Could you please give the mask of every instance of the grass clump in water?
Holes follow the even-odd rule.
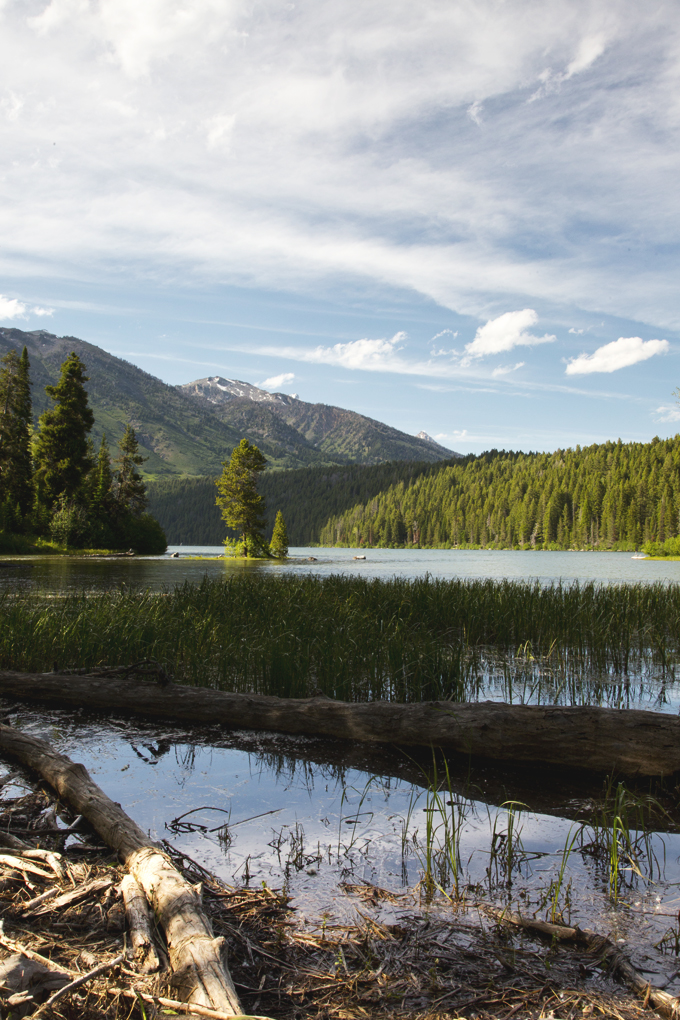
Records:
[[[680,585],[551,585],[493,580],[371,579],[341,576],[240,576],[219,580],[206,579],[161,593],[87,592],[61,597],[38,593],[7,592],[1,598],[0,667],[28,671],[92,667],[151,658],[161,661],[177,682],[298,697],[320,690],[331,696],[351,700],[417,701],[431,699],[473,700],[492,683],[503,700],[586,701],[621,703],[631,676],[657,671],[673,680],[680,635]]]

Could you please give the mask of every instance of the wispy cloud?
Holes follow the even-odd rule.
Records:
[[[590,355],[584,353],[569,361],[566,368],[566,375],[581,375],[599,372],[610,373],[646,360],[657,354],[666,353],[669,349],[669,344],[667,340],[654,340],[644,341],[638,337],[622,338],[602,346]]]
[[[674,244],[680,229],[680,197],[675,197],[677,112],[680,28],[673,0],[645,5],[577,0],[452,3],[370,0],[368,6],[339,8],[328,0],[264,1],[254,7],[245,0],[139,1],[36,0],[28,6],[13,1],[2,6],[0,105],[4,166],[0,237],[14,240],[0,256],[2,269],[84,280],[127,273],[167,284],[242,284],[316,294],[338,281],[413,291],[456,311],[481,316],[487,308],[539,306],[538,300],[611,312],[658,323],[677,321]],[[91,141],[84,159],[82,138]]]
[[[291,372],[286,372],[269,378],[258,384],[257,385],[263,389],[273,390],[275,391],[280,389],[281,387],[289,385],[295,378],[295,374]]]
[[[507,375],[517,370],[525,365],[525,362],[521,361],[516,363],[513,365],[498,366],[492,370],[492,377],[496,378]]]
[[[673,422],[680,421],[680,407],[676,406],[672,406],[662,405],[656,409],[655,413],[657,416],[655,420],[660,423],[665,422]]]

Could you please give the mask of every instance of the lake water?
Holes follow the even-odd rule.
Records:
[[[430,851],[441,863],[452,838],[422,787],[428,760],[312,738],[294,738],[254,732],[225,733],[214,727],[193,731],[170,726],[5,703],[16,724],[85,764],[95,779],[153,837],[167,840],[228,882],[266,883],[289,890],[300,923],[318,924],[326,917],[342,923],[368,907],[343,891],[342,882],[371,881],[404,896],[396,904],[375,908],[386,921],[421,908],[445,913],[449,908],[441,895],[428,907],[418,889],[427,857],[427,819],[434,820]],[[542,582],[679,582],[680,564],[636,560],[624,553],[365,550],[366,560],[353,560],[358,550],[294,549],[285,564],[217,560],[222,548],[177,548],[181,556],[112,559],[51,558],[3,559],[0,586],[59,592],[119,589],[156,591],[189,581],[228,576],[235,571],[346,573],[367,577],[507,578]],[[459,844],[459,884],[469,902],[520,903],[525,911],[547,917],[565,848],[601,791],[601,779],[543,769],[453,764],[450,792],[441,799]],[[570,853],[557,897],[565,918],[618,938],[650,979],[678,994],[680,980],[676,956],[664,954],[663,937],[676,925],[680,901],[680,835],[653,831],[625,867],[617,901],[611,901],[603,854],[587,846],[592,833],[587,828]],[[680,702],[675,683],[663,682],[664,702],[658,700],[659,685],[629,686],[614,703],[677,712]],[[505,698],[508,684],[490,671],[486,696]],[[507,800],[526,805],[509,819]],[[507,853],[509,822],[514,830],[512,860]],[[1,796],[17,795],[13,784]],[[442,886],[452,889],[451,871]]]
[[[370,908],[343,890],[343,883],[371,882],[400,895],[398,902],[376,907],[374,916],[389,922],[423,908],[448,917],[451,908],[440,894],[428,905],[417,886],[425,871],[428,821],[435,832],[429,849],[441,863],[447,844],[441,815],[423,789],[422,766],[405,755],[370,764],[370,752],[358,746],[329,749],[329,742],[307,737],[276,737],[261,732],[221,733],[217,727],[194,731],[117,719],[93,719],[82,713],[13,707],[13,723],[86,765],[96,782],[154,838],[166,840],[229,883],[284,888],[291,894],[298,924],[353,923],[357,909],[370,912]],[[451,788],[440,801],[456,828],[459,888],[468,903],[520,904],[527,914],[548,915],[565,848],[578,830],[574,820],[601,786],[554,776],[553,797],[565,798],[565,816],[533,802],[527,785],[513,788],[513,770],[473,769],[453,766]],[[586,830],[569,855],[557,901],[566,921],[589,926],[620,941],[651,980],[678,992],[677,958],[654,947],[676,923],[680,897],[680,835],[653,832],[635,860],[639,875],[626,864],[616,904],[609,899],[606,866],[587,846],[593,831]],[[512,818],[512,860],[506,852],[509,823],[507,799],[530,799]],[[451,869],[446,876],[436,875],[445,890],[453,890]],[[20,783],[3,789],[2,798],[20,794]]]
[[[309,572],[323,576],[335,573],[349,573],[357,576],[389,578],[396,575],[412,578],[428,575],[440,578],[479,578],[537,580],[544,584],[594,581],[604,583],[657,582],[680,582],[680,561],[669,562],[634,559],[630,553],[461,550],[365,550],[310,548],[292,548],[287,562],[224,560],[222,547],[170,547],[166,555],[155,557],[123,557],[114,559],[71,557],[3,557],[0,569],[0,587],[24,587],[60,591],[88,588],[106,591],[123,586],[130,590],[157,590],[186,582],[199,582],[206,575],[212,578],[226,577],[236,571],[281,572]],[[358,555],[366,555],[366,560],[353,559]]]

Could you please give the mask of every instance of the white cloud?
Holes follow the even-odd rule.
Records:
[[[333,365],[349,369],[374,371],[389,370],[405,370],[403,360],[396,355],[402,350],[406,336],[404,332],[399,332],[390,339],[362,339],[345,343],[339,343],[329,347],[320,346],[308,352],[303,360],[321,364]]]
[[[55,313],[53,308],[47,308],[39,306],[35,306],[31,308],[31,314],[41,317],[51,316]]]
[[[656,414],[660,416],[656,418],[656,422],[671,422],[680,421],[680,407],[676,406],[675,407],[662,405],[656,409]]]
[[[289,385],[295,378],[295,374],[291,372],[287,372],[271,377],[258,384],[260,388],[278,391],[281,387]]]
[[[525,362],[521,361],[516,363],[513,365],[499,366],[493,369],[491,375],[495,378],[507,375],[517,370],[525,365]]]
[[[584,331],[583,329],[578,329],[573,327],[568,330],[569,334],[583,335]]]
[[[554,341],[557,338],[553,335],[535,336],[526,332],[528,328],[536,324],[538,320],[537,313],[532,309],[527,308],[520,311],[508,312],[488,321],[485,325],[478,328],[474,340],[464,347],[468,358],[477,358],[508,351],[517,346],[530,346]]]
[[[14,319],[24,317],[26,310],[26,306],[17,299],[10,299],[0,294],[0,320]]]
[[[589,355],[584,353],[568,362],[566,370],[566,375],[588,374],[598,372],[605,372],[610,373],[648,359],[657,354],[666,353],[669,349],[669,344],[667,340],[654,340],[644,341],[638,337],[622,338],[597,348],[593,354]]]
[[[454,430],[450,433],[439,433],[432,437],[438,441],[455,440],[463,439],[468,437],[468,429],[462,430]]]
[[[605,49],[605,40],[603,36],[587,36],[580,41],[577,54],[569,64],[564,75],[564,81],[579,73],[587,69],[593,64],[595,60],[603,54]]]
[[[14,239],[0,266],[14,273],[18,264],[39,275],[116,279],[128,272],[166,285],[227,283],[320,293],[320,282],[348,279],[416,292],[457,311],[480,317],[488,307],[521,307],[543,301],[607,311],[647,321],[677,321],[675,271],[669,251],[680,229],[677,156],[680,26],[673,0],[650,5],[572,0],[453,3],[448,0],[374,0],[340,7],[329,0],[300,0],[293,9],[277,0],[146,0],[32,0],[29,4],[5,3],[0,38],[0,104],[10,120],[3,135],[3,196],[0,237]],[[536,86],[545,90],[541,103],[525,102]],[[632,238],[636,257],[624,255],[623,236]]]

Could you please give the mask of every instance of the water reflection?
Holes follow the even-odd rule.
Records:
[[[170,547],[165,556],[98,558],[44,556],[26,557],[3,557],[0,563],[0,587],[36,588],[55,592],[89,589],[108,591],[123,587],[132,591],[157,590],[185,582],[198,583],[206,576],[217,578],[244,571],[291,572],[308,572],[324,576],[345,572],[365,577],[401,577],[482,578],[524,580],[538,580],[546,584],[558,581],[593,581],[605,583],[680,581],[680,562],[633,560],[630,553],[597,552],[593,553],[487,550],[364,550],[366,561],[354,561],[355,549],[291,548],[291,559],[287,562],[228,560],[221,558],[222,547]],[[179,552],[179,558],[172,558],[172,552]]]
[[[97,721],[56,711],[38,712],[14,709],[16,723],[85,764],[97,782],[155,839],[165,839],[228,882],[262,883],[288,889],[301,916],[351,921],[357,904],[345,885],[370,881],[406,898],[402,905],[447,913],[450,896],[462,896],[468,901],[521,905],[525,911],[586,925],[641,946],[662,941],[676,917],[680,876],[680,838],[676,833],[641,828],[632,807],[643,791],[625,791],[626,802],[610,801],[619,818],[629,811],[625,837],[610,826],[607,835],[592,804],[601,799],[601,783],[526,769],[472,769],[466,761],[437,762],[439,787],[424,788],[426,770],[432,777],[433,761],[398,755],[371,761],[369,748],[332,747],[329,742],[304,738],[276,738],[256,731],[230,736],[215,731],[191,732],[160,731],[125,720]],[[612,831],[621,860],[612,885]]]

